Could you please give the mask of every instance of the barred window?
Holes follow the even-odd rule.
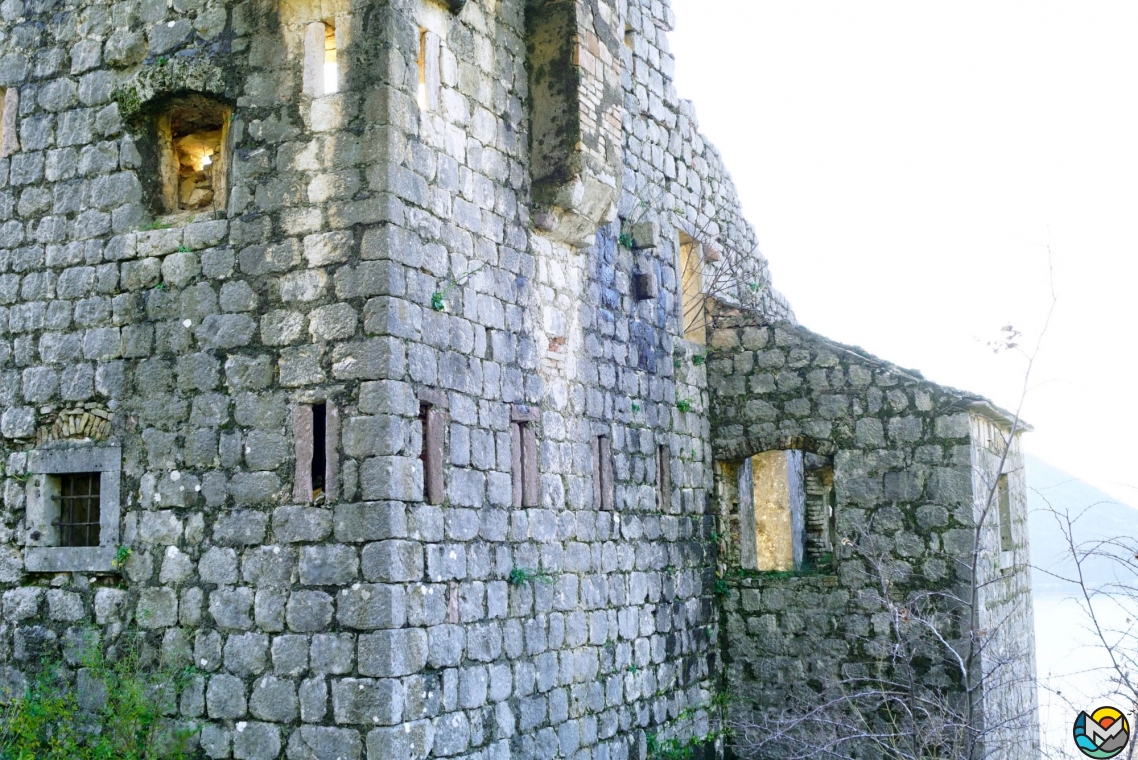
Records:
[[[62,474],[58,478],[58,493],[52,496],[57,506],[59,516],[52,523],[57,529],[59,538],[58,545],[62,547],[88,547],[99,546],[100,532],[100,490],[101,472]]]
[[[25,569],[30,572],[111,572],[120,534],[121,447],[116,443],[102,445],[36,449],[29,452],[27,464],[25,546]]]

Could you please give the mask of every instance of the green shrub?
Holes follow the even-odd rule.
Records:
[[[73,671],[60,662],[45,662],[40,672],[30,680],[23,694],[11,694],[0,710],[0,760],[149,760],[160,757],[181,760],[191,757],[192,740],[199,727],[163,717],[174,714],[178,693],[197,672],[191,668],[176,670],[168,667],[144,668],[135,648],[111,663],[96,652],[84,658],[81,671]]]

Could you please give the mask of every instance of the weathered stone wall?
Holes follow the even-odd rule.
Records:
[[[939,390],[827,348],[814,356],[768,273],[718,153],[699,134],[691,104],[676,97],[666,37],[675,20],[661,0],[450,0],[173,0],[5,0],[0,24],[0,447],[5,467],[0,545],[0,675],[17,688],[45,655],[75,664],[93,635],[107,648],[140,631],[149,649],[197,671],[170,719],[200,725],[201,751],[213,758],[641,758],[655,742],[713,739],[723,640],[750,652],[742,621],[771,630],[750,671],[732,654],[730,678],[776,680],[791,669],[805,619],[855,634],[874,625],[833,577],[800,579],[728,599],[725,640],[715,605],[714,462],[810,438],[841,458],[843,520],[872,523],[918,571],[951,577],[922,542],[960,529],[968,434],[940,430]],[[30,552],[43,449],[121,445],[121,521],[88,572],[30,572]],[[173,100],[232,113],[214,169],[228,194],[222,209],[166,215],[160,198],[171,168],[156,123]],[[678,250],[681,231],[703,244],[707,276],[730,266],[729,287],[714,294],[787,326],[716,349],[719,365],[681,335]],[[548,143],[539,163],[531,161],[538,76],[571,108],[570,141]],[[330,449],[323,499],[308,500],[303,462],[313,456],[308,405],[327,402]],[[536,503],[514,507],[515,420],[536,431],[539,471]],[[441,504],[424,492],[422,402],[445,422]],[[574,35],[543,73],[526,54],[549,31],[534,21],[563,10]],[[594,502],[598,436],[612,453],[613,511]],[[324,93],[320,44],[329,30],[337,48],[338,90]],[[850,648],[839,636],[819,642],[829,668]],[[798,587],[810,613],[787,611],[777,601]],[[1010,585],[1000,603],[1022,615],[1023,585]],[[914,487],[929,494],[913,516],[888,500],[915,504]]]
[[[216,758],[639,757],[652,734],[698,739],[712,732],[716,629],[707,495],[711,486],[705,371],[679,325],[675,248],[679,228],[712,236],[707,242],[751,252],[755,244],[718,155],[697,134],[691,107],[675,97],[665,37],[672,12],[661,2],[587,3],[580,24],[605,24],[621,64],[600,72],[602,86],[624,92],[623,124],[600,111],[608,142],[587,143],[607,160],[624,155],[619,212],[586,249],[570,247],[532,225],[525,1],[501,0],[443,5],[415,0],[310,2],[8,0],[0,6],[0,84],[19,105],[0,162],[0,401],[5,470],[0,580],[4,586],[0,649],[6,682],[18,685],[42,655],[76,659],[92,632],[111,647],[128,631],[142,631],[150,647],[198,671],[171,718],[201,724],[201,749]],[[106,439],[122,444],[122,545],[133,550],[119,571],[42,574],[25,568],[28,452],[38,446],[84,447]],[[227,204],[223,210],[160,217],[161,160],[147,136],[171,96],[200,93],[230,108]],[[321,504],[294,499],[294,409],[323,400],[339,412],[338,475]],[[516,404],[539,410],[540,504],[512,508],[510,420]],[[421,393],[447,408],[445,503],[424,503],[419,416]],[[315,97],[305,93],[305,36],[316,21],[336,27],[340,91]],[[616,512],[600,512],[592,502],[590,440],[601,433],[613,442]],[[745,296],[783,318],[789,314],[756,254]],[[426,110],[416,101],[423,29],[439,40]],[[647,218],[662,230],[654,248],[618,245],[624,226]],[[659,278],[658,298],[634,302],[631,277],[650,268]],[[669,491],[659,502],[656,459],[662,445],[670,451]]]
[[[708,363],[713,453],[722,462],[718,486],[721,569],[731,588],[723,603],[723,648],[728,686],[739,723],[754,719],[748,711],[785,707],[789,695],[797,698],[846,678],[864,676],[896,653],[892,617],[880,596],[883,583],[893,604],[909,604],[917,592],[940,590],[969,599],[976,522],[984,515],[978,573],[977,631],[984,643],[979,670],[988,675],[984,711],[1009,721],[1004,733],[990,737],[992,756],[1034,758],[1038,748],[1030,587],[1026,546],[1026,516],[1018,435],[1004,471],[1012,474],[1014,552],[1001,557],[997,516],[983,511],[992,470],[991,453],[1012,421],[979,398],[931,384],[919,376],[786,323],[769,324],[746,312],[721,307],[714,319]],[[740,518],[734,463],[764,451],[797,448],[833,461],[835,558],[799,576],[739,572]],[[923,679],[939,688],[961,680],[946,652],[930,647]],[[963,652],[967,621],[944,629],[951,642]],[[978,444],[977,429],[988,435]]]

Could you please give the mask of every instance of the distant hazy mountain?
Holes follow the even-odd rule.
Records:
[[[1035,596],[1069,596],[1076,588],[1041,571],[1048,570],[1070,577],[1073,566],[1063,533],[1050,510],[1069,512],[1073,516],[1083,512],[1076,525],[1075,536],[1080,540],[1117,536],[1138,537],[1138,510],[1113,498],[1092,486],[1028,454],[1026,458],[1031,556],[1035,569],[1033,573],[1033,588]],[[1112,579],[1113,573],[1109,565],[1084,567],[1084,572],[1092,586]]]

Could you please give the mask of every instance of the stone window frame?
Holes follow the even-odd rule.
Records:
[[[330,399],[315,399],[297,403],[293,410],[293,429],[295,466],[292,499],[295,504],[314,504],[312,469],[316,443],[314,433],[313,406],[325,406],[325,428],[324,443],[325,465],[324,490],[321,502],[326,505],[332,504],[339,498],[340,476],[339,438],[340,434],[340,408]]]
[[[421,389],[418,395],[420,405],[421,445],[420,458],[423,464],[423,485],[424,501],[429,504],[440,505],[444,503],[446,498],[445,479],[445,449],[446,431],[449,424],[449,400],[445,393],[431,389]]]
[[[20,148],[17,128],[19,104],[19,88],[14,87],[0,88],[0,159],[6,158],[18,152]]]
[[[511,468],[513,499],[513,508],[528,508],[540,506],[538,451],[536,436],[536,424],[539,419],[540,410],[526,405],[514,405],[511,410]]]
[[[27,460],[26,519],[25,569],[29,572],[112,572],[120,537],[122,450],[118,442],[91,446],[51,449],[36,449],[29,452]],[[52,523],[59,511],[52,498],[58,486],[53,476],[67,474],[100,472],[100,541],[97,547],[58,547],[58,534]]]

